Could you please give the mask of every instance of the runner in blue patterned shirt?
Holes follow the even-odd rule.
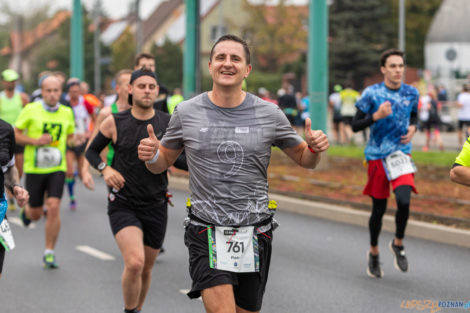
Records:
[[[383,272],[380,267],[379,256],[378,239],[381,229],[383,216],[387,206],[387,199],[390,195],[390,183],[395,194],[397,205],[395,238],[388,245],[394,257],[395,268],[403,272],[408,272],[408,264],[403,245],[403,240],[409,213],[411,191],[417,193],[414,182],[414,173],[416,169],[410,157],[411,149],[411,139],[416,131],[417,115],[417,109],[419,94],[416,88],[402,83],[405,66],[404,59],[404,53],[398,50],[390,49],[383,53],[380,60],[381,71],[384,76],[383,82],[367,87],[356,104],[357,112],[353,122],[353,130],[357,132],[370,126],[370,138],[365,149],[365,156],[368,163],[368,181],[363,192],[372,198],[372,213],[369,221],[370,241],[369,261],[367,272],[369,276],[379,278],[383,276]]]

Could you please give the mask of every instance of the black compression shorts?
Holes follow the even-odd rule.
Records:
[[[143,231],[144,239],[144,245],[148,246],[154,249],[160,249],[163,243],[166,231],[167,221],[167,204],[166,200],[161,203],[150,208],[138,208],[124,200],[118,198],[112,197],[113,201],[108,201],[108,214],[111,227],[114,236],[122,229],[129,226],[135,226],[139,228]]]
[[[201,295],[201,291],[208,288],[220,285],[229,284],[233,285],[233,287],[236,305],[245,310],[252,311],[259,311],[261,308],[270,265],[272,246],[272,230],[265,232],[267,236],[260,234],[258,236],[260,267],[260,271],[255,273],[236,273],[210,268],[209,261],[208,241],[206,227],[198,226],[190,224],[186,229],[185,236],[185,244],[188,248],[189,252],[189,269],[190,275],[193,281],[191,291],[187,294],[191,298],[197,298]]]
[[[65,178],[65,172],[60,171],[47,174],[32,174],[30,173],[26,174],[26,188],[30,195],[29,203],[31,207],[42,207],[44,202],[44,197],[47,192],[47,197],[55,197],[60,199],[63,193]]]
[[[77,156],[85,155],[84,154],[87,144],[87,142],[85,142],[85,143],[79,146],[76,146],[72,147],[67,145],[67,151],[71,151]]]

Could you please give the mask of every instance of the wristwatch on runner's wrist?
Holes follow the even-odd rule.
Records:
[[[102,162],[97,166],[97,169],[101,174],[102,172],[107,166],[106,162]]]

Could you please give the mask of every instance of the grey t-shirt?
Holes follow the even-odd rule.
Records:
[[[178,105],[173,114],[166,132],[161,142],[166,148],[175,149],[185,148],[190,177],[189,184],[191,193],[192,214],[206,222],[220,226],[243,226],[252,225],[269,218],[272,214],[268,208],[268,194],[267,171],[271,154],[271,146],[275,145],[282,149],[299,145],[303,141],[292,128],[284,113],[275,105],[248,93],[244,101],[236,108],[221,108],[211,102],[206,92]]]

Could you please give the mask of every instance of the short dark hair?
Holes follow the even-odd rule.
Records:
[[[388,49],[381,54],[380,61],[380,66],[383,67],[384,67],[388,58],[389,57],[394,55],[402,57],[402,58],[405,63],[405,55],[403,51],[396,49]]]
[[[154,56],[152,54],[148,53],[141,53],[137,55],[135,59],[135,66],[138,66],[141,59],[153,59],[154,61]]]
[[[210,60],[212,60],[213,54],[215,48],[220,42],[227,41],[233,41],[241,44],[243,47],[245,54],[246,62],[247,64],[251,64],[250,51],[247,42],[235,35],[230,34],[226,34],[219,38],[213,46],[210,53]]]

